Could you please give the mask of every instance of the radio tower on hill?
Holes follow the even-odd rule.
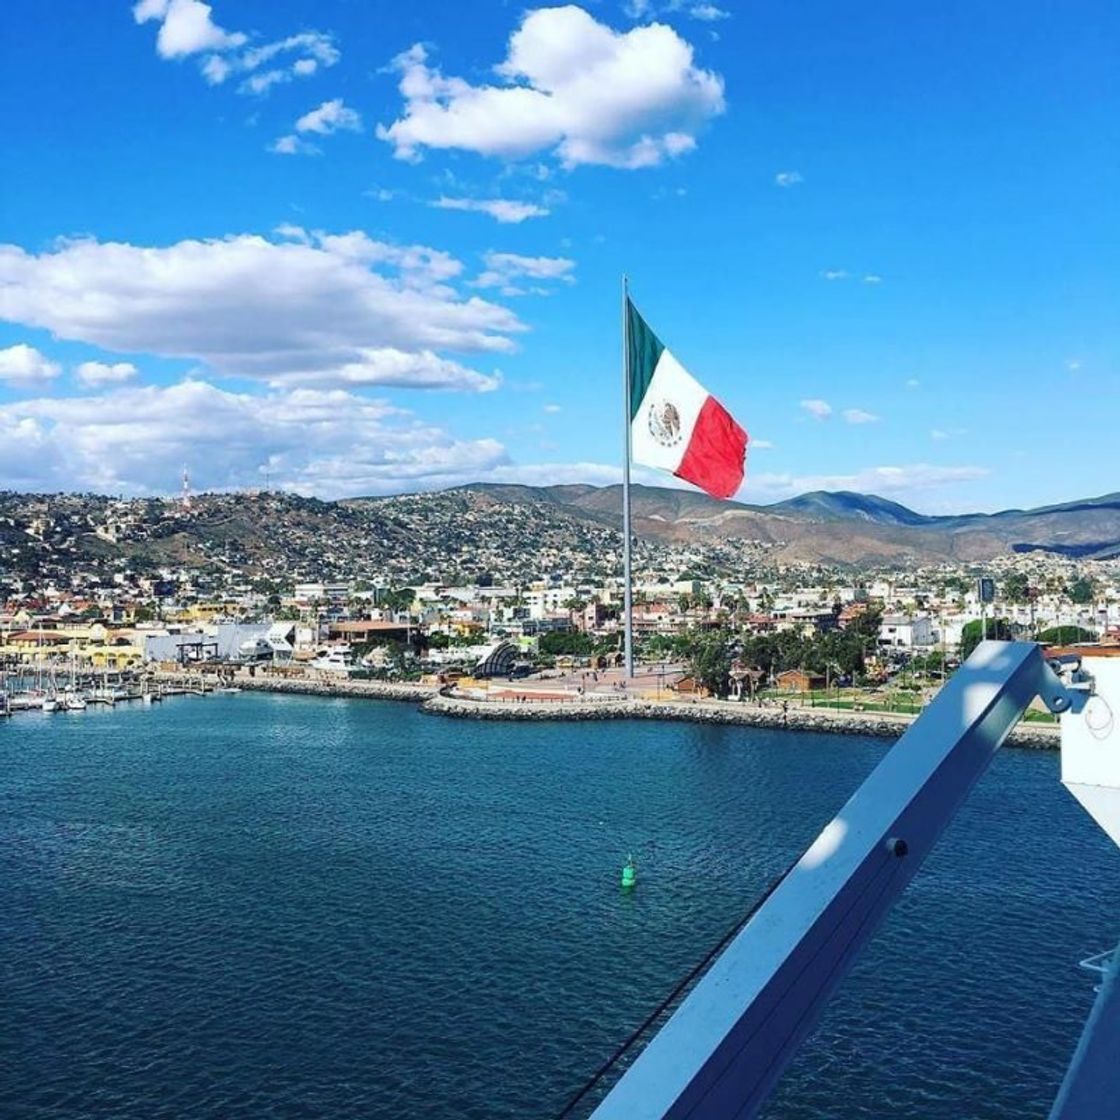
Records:
[[[192,500],[189,471],[186,465],[184,465],[182,476],[181,504],[184,511],[190,511],[192,504]]]

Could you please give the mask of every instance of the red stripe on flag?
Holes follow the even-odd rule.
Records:
[[[689,443],[675,475],[701,488],[713,497],[728,498],[736,493],[743,481],[745,457],[748,435],[715,398],[709,395],[699,414]]]

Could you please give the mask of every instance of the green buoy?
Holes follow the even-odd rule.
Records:
[[[624,889],[632,889],[636,884],[636,867],[632,855],[628,854],[626,863],[624,865],[621,872],[621,887]]]

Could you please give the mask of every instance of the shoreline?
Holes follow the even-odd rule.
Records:
[[[853,713],[828,709],[790,707],[788,711],[725,701],[663,702],[635,699],[590,702],[566,701],[562,703],[483,701],[451,696],[434,686],[385,682],[249,677],[235,676],[234,685],[246,691],[334,698],[386,700],[418,704],[420,712],[445,718],[517,722],[581,722],[593,720],[639,720],[698,723],[897,739],[913,723],[913,717],[884,713]],[[1006,746],[1055,751],[1060,746],[1059,726],[1019,724],[1009,735]],[[168,683],[198,682],[197,676],[157,674]]]
[[[896,739],[906,731],[915,718],[901,715],[859,713],[851,714],[819,708],[791,708],[785,713],[775,708],[758,708],[744,703],[699,701],[694,703],[624,700],[612,703],[518,704],[490,701],[474,701],[439,694],[421,704],[421,711],[446,718],[517,721],[572,721],[639,719],[666,722],[686,722],[875,737]],[[1024,749],[1057,750],[1060,744],[1058,725],[1027,725],[1020,722],[1009,735],[1005,745]]]

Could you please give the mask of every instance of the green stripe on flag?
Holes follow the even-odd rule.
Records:
[[[643,319],[631,301],[627,299],[627,319],[629,370],[630,414],[632,420],[636,417],[653,376],[658,362],[665,347]]]

